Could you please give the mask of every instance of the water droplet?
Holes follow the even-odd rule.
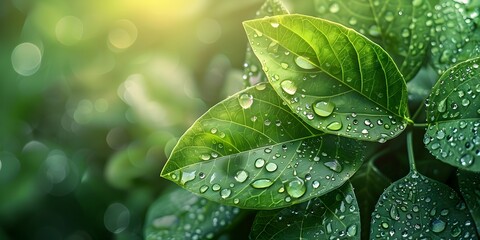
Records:
[[[451,232],[451,236],[454,237],[458,237],[461,233],[461,229],[458,227],[454,227]]]
[[[214,184],[212,187],[212,190],[215,191],[219,191],[221,188],[222,187],[218,184]]]
[[[315,67],[308,59],[301,56],[297,56],[295,59],[295,63],[301,68],[309,70],[312,69],[316,68]]]
[[[277,164],[271,162],[267,164],[265,168],[268,172],[273,172],[277,170]]]
[[[244,93],[240,95],[238,99],[239,101],[240,106],[244,109],[247,109],[251,107],[253,103],[253,96],[249,94],[245,93]]]
[[[465,167],[470,167],[474,162],[474,157],[470,154],[464,154],[459,160],[461,165]]]
[[[237,172],[234,178],[235,178],[236,181],[241,183],[245,182],[248,177],[248,173],[246,171],[242,170],[241,170]]]
[[[209,187],[206,185],[204,185],[200,187],[200,193],[205,193],[208,189]]]
[[[380,225],[385,229],[387,229],[389,226],[390,225],[386,222],[384,222]]]
[[[326,126],[328,127],[325,127],[329,130],[333,131],[337,131],[341,129],[343,125],[342,124],[341,122],[335,122],[337,121],[333,122]]]
[[[319,182],[315,180],[315,181],[312,182],[312,186],[315,190],[316,189],[320,186],[320,183]]]
[[[371,36],[376,37],[380,36],[380,29],[377,25],[374,25],[370,26],[370,27],[368,32]]]
[[[277,22],[271,22],[271,26],[274,28],[278,28],[280,24]]]
[[[326,167],[335,172],[340,173],[342,171],[342,167],[340,163],[336,160],[331,160],[333,161],[325,162],[324,164]]]
[[[437,110],[442,113],[446,111],[446,99],[444,99],[438,103]]]
[[[220,193],[221,197],[224,199],[228,198],[230,196],[231,192],[231,190],[229,189],[223,189]]]
[[[184,171],[183,173],[182,171],[180,182],[183,186],[184,185],[188,182],[194,180],[196,176],[196,171],[188,172]]]
[[[465,99],[462,100],[462,104],[465,108],[466,107],[470,104],[470,100],[469,100],[465,98]]]
[[[357,231],[357,226],[354,224],[350,226],[347,229],[347,235],[350,237],[352,237],[356,235]]]
[[[306,191],[306,187],[304,181],[301,179],[297,177],[296,178],[288,182],[286,186],[285,187],[287,192],[291,197],[295,198],[299,198],[304,195]]]
[[[394,20],[394,14],[391,12],[389,11],[385,13],[385,20],[388,22],[390,22]]]
[[[296,93],[297,89],[297,88],[292,81],[288,80],[285,80],[281,82],[281,87],[283,90],[285,92],[290,95],[294,95]]]
[[[398,210],[395,205],[392,205],[391,209],[390,210],[390,217],[394,220],[399,220],[400,217],[399,216]]]
[[[281,63],[281,67],[284,69],[286,69],[290,66],[286,63]]]
[[[210,159],[210,155],[208,154],[201,154],[200,158],[203,160],[209,160]]]
[[[258,168],[262,168],[265,164],[265,160],[261,158],[258,158],[255,162],[255,167]]]
[[[315,113],[320,116],[322,117],[326,117],[330,116],[333,112],[335,108],[335,104],[331,102],[327,102],[321,101],[315,104],[313,108]]]
[[[251,183],[251,186],[258,189],[267,188],[271,186],[274,182],[272,180],[268,179],[259,179]]]
[[[446,223],[440,219],[436,219],[432,220],[431,224],[431,228],[433,232],[438,233],[442,232],[446,227]]]
[[[334,4],[330,5],[329,11],[332,13],[336,13],[339,12],[340,8],[340,6],[336,3],[332,3]]]

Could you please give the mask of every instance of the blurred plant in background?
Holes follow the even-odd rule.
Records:
[[[242,67],[245,51],[246,42],[241,21],[252,18],[263,1],[166,0],[114,1],[7,0],[0,2],[1,36],[0,40],[1,96],[0,131],[1,135],[0,156],[0,239],[141,239],[146,210],[170,184],[159,177],[160,170],[177,139],[208,107],[242,88]]]

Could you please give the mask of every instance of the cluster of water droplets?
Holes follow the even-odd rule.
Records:
[[[257,237],[266,238],[270,238],[269,233],[257,230],[262,230],[266,228],[278,228],[282,229],[284,238],[294,238],[298,237],[298,232],[301,232],[301,238],[310,239],[343,239],[347,238],[358,237],[359,231],[359,217],[358,206],[353,191],[341,191],[347,189],[352,190],[348,184],[338,190],[336,190],[320,198],[315,198],[307,202],[277,211],[276,215],[269,215],[269,219],[266,226],[261,223],[254,223],[252,234]],[[259,213],[258,219],[264,218],[263,213]]]
[[[449,239],[469,239],[476,236],[474,231],[471,220],[464,216],[469,216],[465,204],[457,197],[455,192],[447,186],[425,177],[413,171],[406,177],[392,184],[382,195],[372,215],[372,229],[371,236],[375,238],[388,239],[428,239],[434,236]]]
[[[221,232],[222,227],[226,227],[231,224],[234,218],[239,214],[240,210],[236,207],[224,206],[190,194],[181,194],[182,198],[175,200],[182,201],[182,205],[176,205],[179,207],[174,214],[168,215],[163,215],[153,218],[151,222],[151,231],[148,231],[146,238],[150,240],[159,239],[169,239],[173,237],[181,239],[213,239],[217,234]]]
[[[477,98],[480,94],[480,81],[478,81],[476,76],[480,71],[478,61],[474,61],[465,63],[452,70],[447,76],[441,78],[427,102],[427,120],[431,123],[424,138],[424,143],[434,156],[445,161],[455,161],[455,165],[468,168],[474,165],[476,160],[480,158],[480,138],[479,134],[480,122],[480,105]]]

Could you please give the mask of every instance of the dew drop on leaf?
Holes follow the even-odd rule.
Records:
[[[342,167],[340,163],[336,160],[331,160],[333,161],[325,162],[324,164],[326,167],[335,172],[340,173],[342,171]]]
[[[289,195],[294,198],[299,198],[304,195],[306,191],[306,187],[304,181],[301,179],[297,177],[287,182],[287,183],[285,187],[288,194]]]
[[[268,172],[272,172],[276,171],[278,167],[277,168],[277,164],[273,163],[268,163],[265,168]]]
[[[223,189],[220,193],[221,197],[224,199],[228,198],[230,196],[231,192],[231,190],[229,189]]]
[[[333,112],[335,107],[335,104],[331,102],[320,101],[315,104],[313,108],[315,113],[320,116],[322,117],[326,117],[330,116]]]
[[[208,189],[209,187],[206,185],[204,185],[200,187],[200,193],[205,193]]]
[[[433,232],[438,233],[439,233],[445,230],[446,226],[446,223],[440,219],[435,219],[433,220],[432,220],[431,224],[431,228]]]
[[[336,122],[333,122],[326,126],[328,127],[325,127],[329,130],[333,131],[337,131],[341,129],[342,127],[343,126],[341,122],[334,121]]]
[[[256,159],[255,163],[254,163],[256,168],[262,168],[265,164],[265,160],[261,158],[257,158],[259,159]]]
[[[297,88],[292,81],[288,80],[285,80],[281,82],[281,87],[283,91],[290,95],[294,95],[296,93],[297,89]]]
[[[180,183],[183,185],[190,181],[194,180],[195,178],[196,171],[188,172],[185,171],[181,173],[181,176]]]
[[[301,68],[308,70],[313,69],[316,67],[310,63],[307,59],[301,56],[297,56],[295,59],[295,63]]]
[[[249,94],[245,93],[244,93],[240,95],[238,99],[239,101],[240,106],[244,109],[247,109],[251,107],[253,103],[253,96]]]
[[[236,181],[241,183],[245,182],[248,177],[248,173],[246,171],[242,170],[241,170],[237,172],[234,178],[235,178]]]
[[[465,167],[469,167],[469,166],[473,165],[475,159],[474,158],[471,154],[464,154],[459,160],[461,165]]]
[[[251,183],[251,186],[258,189],[261,189],[270,187],[274,182],[272,180],[268,179],[258,179]]]

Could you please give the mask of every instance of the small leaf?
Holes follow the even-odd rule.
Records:
[[[424,140],[425,145],[436,158],[449,164],[460,168],[472,171],[480,171],[480,137],[478,133],[480,126],[480,102],[477,98],[480,94],[480,58],[476,58],[461,63],[447,71],[441,77],[433,88],[428,101],[427,112],[427,120],[429,124]]]
[[[168,239],[212,239],[224,231],[235,219],[239,217],[240,209],[233,207],[220,205],[220,204],[206,200],[180,188],[178,188],[161,195],[150,207],[147,214],[145,228],[145,237],[147,240]]]
[[[350,183],[346,183],[344,186],[321,197],[314,198],[307,202],[278,210],[260,211],[256,217],[250,235],[250,239],[349,239],[360,239],[360,215],[358,211],[359,208],[352,187]]]
[[[245,59],[244,68],[244,82],[246,87],[251,86],[261,82],[268,82],[267,78],[261,69],[261,64],[254,54],[249,44],[247,44]],[[289,12],[280,0],[266,0],[259,10],[256,14],[257,19],[265,17],[285,14],[289,14]],[[271,50],[274,52],[277,46],[271,46]]]
[[[440,74],[457,63],[479,55],[480,53],[480,48],[478,47],[480,43],[479,33],[474,31],[476,26],[471,18],[466,15],[466,5],[460,1],[444,0],[440,0],[440,2],[434,6],[435,11],[431,20],[433,23],[431,28],[430,28],[432,40],[430,51],[431,62]]]
[[[458,181],[460,188],[460,190],[473,218],[476,226],[477,232],[480,236],[480,173],[476,173],[465,171],[458,171]]]
[[[206,198],[224,204],[256,209],[269,209],[283,207],[302,202],[329,192],[339,187],[352,176],[362,164],[364,145],[354,140],[325,134],[308,126],[286,107],[270,85],[265,83],[247,89],[219,103],[198,119],[188,131],[181,138],[164,168],[161,175],[185,188]]]
[[[375,159],[373,159],[366,163],[365,163],[351,179],[351,181],[354,187],[360,209],[362,236],[363,239],[369,239],[371,215],[375,208],[375,205],[383,191],[390,185],[391,181],[380,172],[374,164]]]
[[[383,142],[396,136],[403,131],[408,120],[406,83],[389,55],[377,45],[351,29],[322,19],[293,14],[248,21],[243,23],[251,45],[256,55],[261,61],[270,83],[291,109],[307,123],[315,128],[329,133],[362,140]],[[278,45],[277,53],[272,53],[268,47],[273,44]]]
[[[422,175],[415,171],[411,171],[407,176],[395,182],[387,188],[380,198],[372,215],[372,219],[371,238],[390,239],[475,239],[476,235],[471,216],[463,203],[454,191],[448,186]]]
[[[430,40],[429,31],[433,22],[426,13],[432,10],[428,0],[418,0],[414,1],[408,0],[386,1],[361,1],[339,0],[331,1],[315,0],[316,10],[318,16],[341,24],[354,29],[380,45],[392,56],[407,81],[411,80],[420,69],[425,58]]]

